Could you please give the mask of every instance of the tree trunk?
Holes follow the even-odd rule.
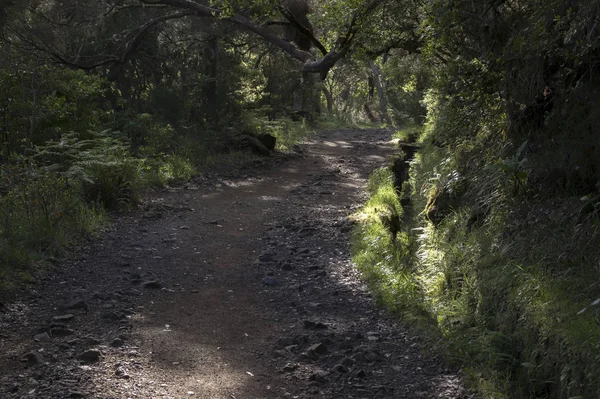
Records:
[[[377,118],[374,115],[369,106],[368,102],[365,102],[363,106],[363,108],[367,116],[372,123],[374,123],[378,122]]]
[[[205,49],[205,55],[207,62],[205,94],[207,103],[206,112],[206,120],[211,124],[216,126],[219,122],[218,98],[217,85],[218,63],[218,40],[216,36],[213,36],[208,42],[207,46]]]
[[[304,78],[301,85],[302,101],[302,111],[308,113],[312,115],[320,115],[321,111],[320,82],[316,79],[314,75],[307,75],[305,79]]]
[[[385,95],[383,81],[380,69],[374,61],[370,61],[370,67],[373,74],[373,78],[378,95],[379,101],[379,106],[380,118],[382,122],[391,123],[387,110],[387,101]]]
[[[375,86],[375,82],[373,74],[368,77],[368,87],[369,89],[368,94],[368,98],[370,102],[373,98],[374,96]]]
[[[326,100],[328,114],[332,115],[333,113],[333,98],[331,94],[327,88],[323,86],[322,89],[323,92],[325,96]]]

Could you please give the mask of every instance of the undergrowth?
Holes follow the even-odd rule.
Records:
[[[354,261],[370,284],[380,302],[394,309],[403,311],[410,310],[417,311],[423,298],[418,282],[412,272],[409,230],[398,231],[395,238],[389,227],[389,218],[396,215],[400,218],[404,217],[394,186],[394,178],[390,168],[381,168],[374,172],[369,180],[368,188],[370,196],[368,201],[358,212],[353,215],[353,219],[359,223],[353,239]]]
[[[565,192],[542,196],[532,181],[533,172],[521,153],[526,146],[506,148],[502,138],[484,131],[469,140],[455,140],[451,148],[444,146],[434,136],[435,126],[429,126],[420,140],[421,149],[412,163],[410,181],[404,188],[410,190],[411,204],[402,212],[402,227],[397,239],[393,240],[382,218],[382,210],[390,203],[398,204],[390,169],[377,170],[369,181],[370,200],[354,216],[359,222],[354,239],[354,260],[383,304],[411,320],[433,321],[436,328],[430,330],[432,339],[442,334],[444,339],[439,341],[451,362],[461,365],[472,384],[484,398],[600,398],[600,284],[600,239],[597,216],[593,211],[594,196],[579,197]]]
[[[66,250],[94,231],[106,218],[101,206],[83,201],[78,185],[70,183],[64,176],[48,173],[40,173],[30,170],[6,195],[0,198],[0,288],[8,289],[15,281],[32,279],[36,272],[30,268],[35,263],[45,258],[62,255]]]
[[[233,147],[225,152],[214,151],[214,143],[220,141],[226,142],[227,137],[223,132],[211,131],[176,135],[173,129],[147,114],[138,114],[116,119],[112,125],[123,130],[106,129],[101,131],[68,132],[33,148],[28,155],[16,155],[0,165],[0,288],[9,289],[21,282],[30,280],[43,269],[44,260],[62,255],[105,222],[107,212],[129,208],[139,203],[145,190],[188,181],[197,174],[216,169],[232,169],[251,166],[257,157],[245,149]],[[255,134],[266,133],[276,136],[279,150],[287,150],[315,131],[305,122],[296,122],[289,120],[271,121],[252,119],[250,128]]]
[[[333,115],[325,115],[320,118],[316,120],[314,124],[318,130],[322,131],[326,131],[340,129],[367,129],[386,128],[390,126],[385,123],[379,123],[367,122],[360,120],[355,120],[349,117],[344,117]]]

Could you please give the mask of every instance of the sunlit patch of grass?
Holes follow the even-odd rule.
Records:
[[[294,145],[299,143],[306,139],[315,133],[315,131],[305,120],[298,122],[288,121],[284,120],[282,124],[272,125],[266,131],[277,138],[277,149],[281,151],[287,151]]]
[[[351,217],[359,223],[353,237],[353,260],[374,292],[380,303],[392,309],[400,311],[412,306],[418,306],[422,298],[422,292],[410,269],[406,258],[411,256],[409,245],[410,241],[407,231],[399,231],[395,238],[384,221],[392,214],[402,217],[402,210],[393,183],[393,173],[387,168],[382,168],[373,173],[369,180],[368,187],[370,198],[364,206]]]
[[[247,119],[245,129],[255,134],[270,134],[276,138],[276,149],[280,151],[288,151],[293,145],[298,144],[315,133],[314,127],[305,119],[297,121],[286,118],[272,120],[262,117],[255,117]]]
[[[165,158],[164,163],[159,168],[159,174],[161,178],[165,183],[180,182],[184,182],[189,180],[197,173],[195,168],[187,157],[175,154],[171,154]]]
[[[353,127],[353,123],[346,118],[337,117],[333,115],[327,115],[326,117],[320,118],[316,121],[316,125],[317,129],[325,131],[330,130],[341,129]]]
[[[403,141],[410,141],[411,138],[417,139],[421,133],[424,128],[420,125],[408,125],[400,127],[393,133],[392,138],[396,140]]]
[[[476,204],[466,197],[461,200],[458,207],[437,226],[423,220],[415,220],[421,227],[417,240],[418,247],[417,256],[419,280],[428,310],[437,321],[446,343],[449,355],[471,370],[471,378],[485,397],[512,398],[547,397],[552,398],[585,396],[595,392],[600,382],[593,370],[600,364],[600,309],[590,305],[600,294],[600,289],[591,282],[598,281],[599,273],[592,259],[598,259],[598,249],[590,243],[598,241],[594,232],[587,236],[581,231],[584,227],[572,225],[579,232],[570,236],[567,208],[555,211],[555,204],[529,203],[520,198],[513,201],[510,191],[502,191],[502,179],[495,178],[493,169],[476,169],[469,171],[473,191],[481,196]],[[445,175],[444,160],[440,161],[438,149],[427,147],[417,158],[413,179],[414,183],[413,202],[418,210],[423,208],[433,178]],[[472,225],[470,221],[474,207],[483,203],[491,209],[481,224]],[[531,220],[523,219],[522,214],[530,215]],[[536,216],[538,211],[547,216],[542,218]],[[445,166],[451,167],[456,157]]]
[[[198,174],[197,169],[188,156],[173,153],[171,154],[162,156],[158,158],[149,158],[142,160],[140,170],[142,180],[145,186],[150,187],[163,187],[170,184],[180,184],[188,181]]]
[[[588,390],[580,385],[583,381],[576,374],[587,375],[600,358],[584,355],[600,344],[600,323],[594,308],[588,317],[576,314],[586,305],[586,300],[573,293],[584,293],[584,285],[579,283],[577,277],[562,278],[545,273],[543,264],[527,258],[514,259],[519,242],[500,244],[498,237],[504,226],[491,223],[471,232],[467,226],[467,214],[456,213],[435,229],[430,227],[423,229],[418,254],[421,286],[429,312],[435,316],[440,330],[446,339],[449,354],[461,363],[468,365],[478,373],[479,388],[489,397],[503,397],[499,392],[510,392],[507,397],[532,397],[533,392],[541,392],[558,387],[573,394]],[[568,375],[556,369],[556,365],[570,371]],[[584,380],[593,381],[590,374]],[[565,378],[572,381],[568,384],[564,384]],[[580,363],[582,356],[587,360]]]

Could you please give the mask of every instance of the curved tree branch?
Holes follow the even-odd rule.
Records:
[[[360,29],[361,20],[369,15],[381,4],[382,0],[367,0],[362,10],[360,10],[354,13],[352,19],[347,28],[345,33],[340,34],[333,49],[328,52],[323,58],[317,61],[305,63],[303,71],[306,72],[320,73],[322,79],[325,79],[329,71],[340,59],[344,58],[351,49],[354,40]]]
[[[401,49],[411,54],[417,54],[421,52],[422,42],[418,37],[412,37],[414,38],[403,39],[405,38],[398,39],[386,44],[379,48],[371,49],[365,49],[365,53],[369,59],[375,59],[381,55],[387,54],[393,49]]]
[[[289,22],[293,26],[303,35],[309,38],[315,47],[319,49],[324,56],[329,52],[327,50],[319,40],[315,38],[311,30],[299,22],[290,11],[290,10],[284,7],[278,7],[281,13]]]
[[[222,10],[202,5],[191,0],[138,0],[144,4],[165,5],[181,9],[194,11],[198,16],[218,18],[236,24],[261,37],[266,41],[276,46],[297,60],[303,63],[302,71],[309,73],[320,73],[322,80],[326,77],[331,68],[350,51],[354,39],[359,31],[362,20],[373,12],[384,0],[365,0],[365,4],[354,13],[345,33],[340,35],[333,49],[329,51],[304,27],[292,17],[284,16],[298,29],[304,34],[308,36],[324,55],[321,59],[317,60],[309,53],[299,49],[291,43],[282,39],[263,26],[255,23],[246,17],[238,15],[234,16],[224,16]]]
[[[222,18],[222,20],[233,23],[242,27],[249,31],[261,36],[264,40],[274,45],[299,61],[306,62],[315,58],[309,53],[298,49],[291,43],[277,36],[268,29],[255,23],[249,19],[241,15],[225,17],[223,11],[218,9],[202,5],[193,1],[187,0],[140,0],[142,3],[155,5],[160,4],[187,10],[194,11],[197,16],[205,17]]]
[[[160,23],[164,22],[168,20],[176,19],[181,18],[188,16],[194,15],[193,11],[184,11],[176,13],[169,14],[153,19],[149,21],[136,30],[135,35],[129,43],[121,56],[119,63],[123,64],[128,60],[139,46],[147,32],[152,28]]]
[[[196,14],[190,10],[168,14],[152,19],[136,29],[128,35],[130,38],[125,44],[124,50],[119,54],[101,55],[97,60],[87,63],[80,60],[74,60],[67,57],[38,35],[33,33],[30,37],[17,30],[11,32],[16,36],[27,46],[48,55],[59,63],[75,68],[86,70],[91,70],[101,66],[120,64],[124,64],[129,60],[141,43],[148,31],[157,25],[166,21],[190,16]]]

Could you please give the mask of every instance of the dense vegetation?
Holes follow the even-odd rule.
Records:
[[[0,272],[4,285],[18,274],[26,278],[40,261],[59,254],[96,229],[110,211],[137,203],[143,189],[186,180],[217,160],[242,158],[250,137],[266,133],[276,136],[283,150],[318,123],[328,126],[351,122],[384,123],[398,127],[398,139],[416,139],[419,150],[410,164],[409,180],[401,156],[394,168],[377,171],[370,181],[371,199],[355,217],[360,221],[355,240],[355,259],[384,303],[406,314],[433,320],[454,360],[467,367],[485,397],[536,398],[594,398],[600,394],[600,268],[599,234],[600,184],[599,121],[600,2],[568,0],[396,0],[263,0],[259,1],[147,0],[0,0],[0,190]]]
[[[600,9],[599,2],[558,1],[448,2],[429,2],[423,25],[425,40],[421,59],[427,67],[428,85],[424,99],[428,114],[424,126],[399,130],[397,138],[406,139],[408,133],[419,133],[419,151],[410,165],[410,179],[397,189],[404,203],[410,197],[411,204],[402,208],[393,194],[395,178],[390,168],[377,172],[371,179],[371,200],[355,217],[362,221],[355,243],[355,258],[386,304],[409,315],[433,319],[454,359],[466,368],[486,398],[594,398],[600,396],[600,303],[599,168],[599,39],[597,23]],[[398,213],[403,222],[395,240],[388,231],[392,215]]]

